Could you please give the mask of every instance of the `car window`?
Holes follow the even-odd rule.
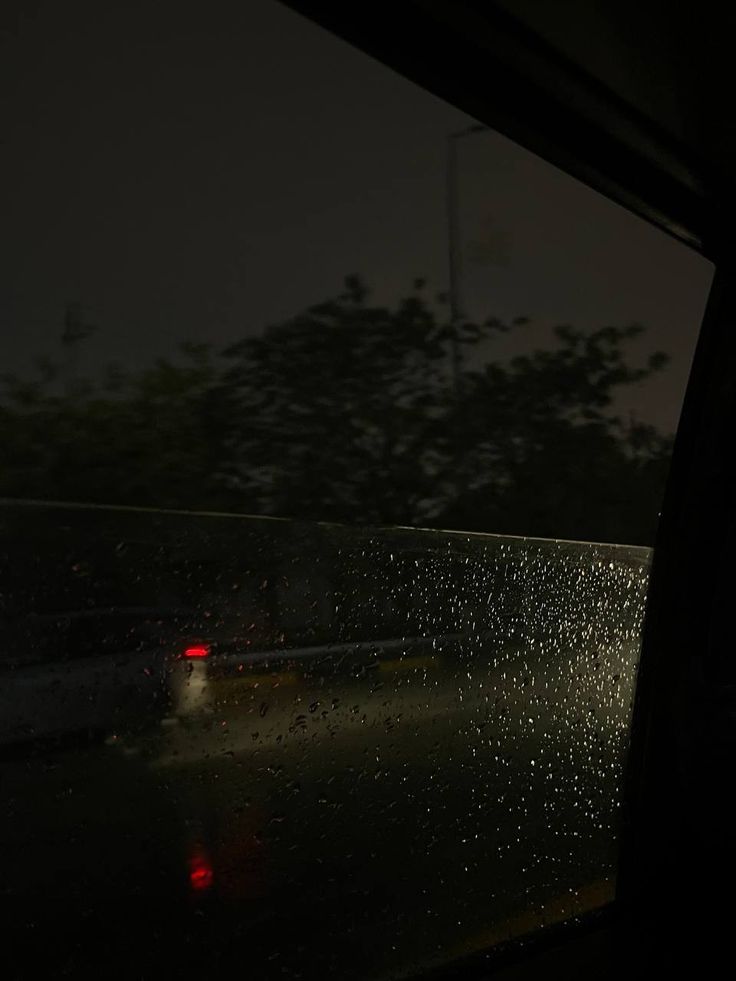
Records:
[[[39,953],[53,950],[61,976],[82,976],[114,961],[123,972],[205,976],[237,965],[261,978],[384,978],[416,975],[607,906],[616,884],[618,822],[649,570],[672,444],[712,269],[701,256],[273,0],[223,5],[221,16],[188,6],[74,3],[28,5],[4,39],[14,83],[6,154],[11,176],[1,247],[12,288],[0,300],[9,329],[0,336],[0,770],[2,774],[3,908],[19,976],[33,976]]]

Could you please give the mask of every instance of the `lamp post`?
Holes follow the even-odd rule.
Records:
[[[459,210],[458,157],[457,146],[460,139],[476,133],[487,131],[488,127],[482,124],[475,124],[447,135],[446,181],[446,195],[448,250],[449,293],[451,333],[452,369],[456,395],[459,391],[462,363],[461,348],[459,334],[459,325],[463,315],[460,299],[460,285],[461,267],[459,235]]]

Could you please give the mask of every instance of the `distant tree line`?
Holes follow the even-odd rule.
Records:
[[[585,331],[564,325],[555,329],[556,346],[503,360],[484,357],[497,334],[524,330],[525,320],[448,323],[445,305],[427,297],[423,280],[393,307],[372,305],[363,281],[351,275],[339,295],[220,351],[207,344],[183,343],[174,359],[162,359],[131,373],[111,365],[99,380],[68,378],[56,361],[40,359],[34,375],[5,374],[0,397],[0,496],[227,511],[369,525],[406,525],[645,544],[652,541],[671,452],[671,439],[648,425],[623,421],[612,410],[613,397],[621,387],[637,385],[666,366],[667,356],[656,351],[639,367],[631,363],[631,343],[644,332],[640,325]],[[82,343],[88,331],[65,331],[66,346]],[[460,351],[459,370],[453,372],[453,344]]]

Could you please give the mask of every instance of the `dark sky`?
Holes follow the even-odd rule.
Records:
[[[446,136],[474,121],[272,0],[203,3],[27,2],[7,9],[2,55],[2,268],[0,361],[6,366],[25,365],[33,354],[56,351],[66,300],[79,301],[100,329],[86,354],[89,369],[112,358],[137,365],[188,337],[227,342],[295,312],[337,291],[345,274],[357,270],[374,286],[378,300],[396,299],[416,276],[426,276],[437,290],[447,286],[445,191]],[[552,323],[565,321],[585,328],[642,321],[649,330],[641,352],[658,346],[671,352],[674,362],[663,377],[620,407],[673,430],[711,274],[710,266],[678,243],[495,133],[467,136],[459,145],[461,296],[468,314],[530,315],[536,321],[519,345],[543,342]]]

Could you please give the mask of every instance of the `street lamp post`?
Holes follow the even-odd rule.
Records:
[[[461,130],[448,134],[447,141],[446,182],[446,195],[448,250],[449,294],[451,330],[452,369],[456,394],[459,394],[462,360],[459,327],[463,314],[460,298],[460,287],[461,267],[459,233],[459,201],[457,144],[459,139],[480,132],[487,131],[488,127],[481,124],[474,124]]]

